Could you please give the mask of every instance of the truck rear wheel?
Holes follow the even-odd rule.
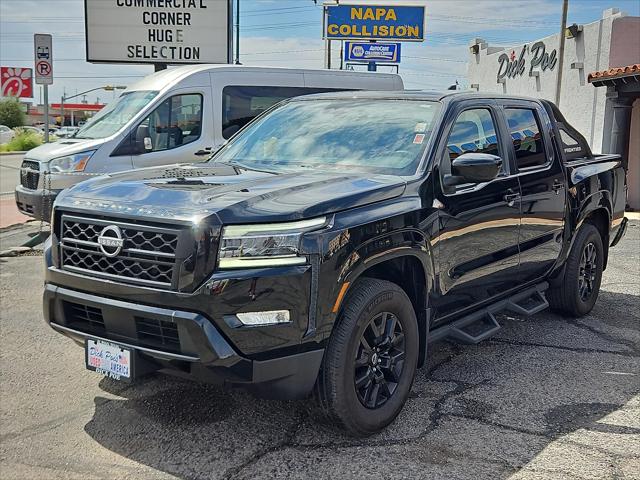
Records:
[[[563,277],[558,280],[557,286],[551,288],[548,293],[548,299],[552,308],[562,313],[572,316],[583,316],[591,311],[598,297],[602,277],[604,254],[602,239],[599,232],[595,226],[584,222],[577,235],[573,246],[565,265]]]
[[[400,287],[391,282],[366,278],[358,280],[347,297],[343,311],[335,326],[325,353],[321,370],[314,391],[316,399],[325,416],[334,424],[345,429],[353,435],[364,436],[378,432],[392,422],[405,404],[415,376],[419,348],[417,320],[411,301]]]

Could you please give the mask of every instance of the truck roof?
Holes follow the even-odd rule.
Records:
[[[318,98],[352,98],[375,99],[401,99],[442,101],[446,99],[453,100],[480,99],[510,99],[529,100],[538,102],[541,100],[536,98],[523,96],[506,95],[488,92],[462,91],[441,91],[419,90],[385,91],[357,90],[359,91],[351,91],[320,93],[292,99],[297,101]]]

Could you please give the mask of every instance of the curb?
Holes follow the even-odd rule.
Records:
[[[1,156],[10,155],[25,154],[29,151],[12,151],[10,152],[0,152],[0,158]]]

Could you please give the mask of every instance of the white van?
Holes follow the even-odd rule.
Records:
[[[126,89],[122,95],[104,108],[72,137],[38,147],[26,153],[20,173],[20,182],[15,191],[17,208],[26,215],[47,220],[54,199],[58,192],[93,175],[156,165],[203,161],[245,124],[280,100],[300,95],[337,90],[403,90],[402,80],[399,75],[329,70],[311,70],[223,65],[193,65],[173,68],[155,73]]]

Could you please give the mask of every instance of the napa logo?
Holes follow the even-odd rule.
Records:
[[[355,45],[357,46],[354,46],[351,52],[353,57],[360,58],[364,57],[365,51],[364,47],[360,45]]]

